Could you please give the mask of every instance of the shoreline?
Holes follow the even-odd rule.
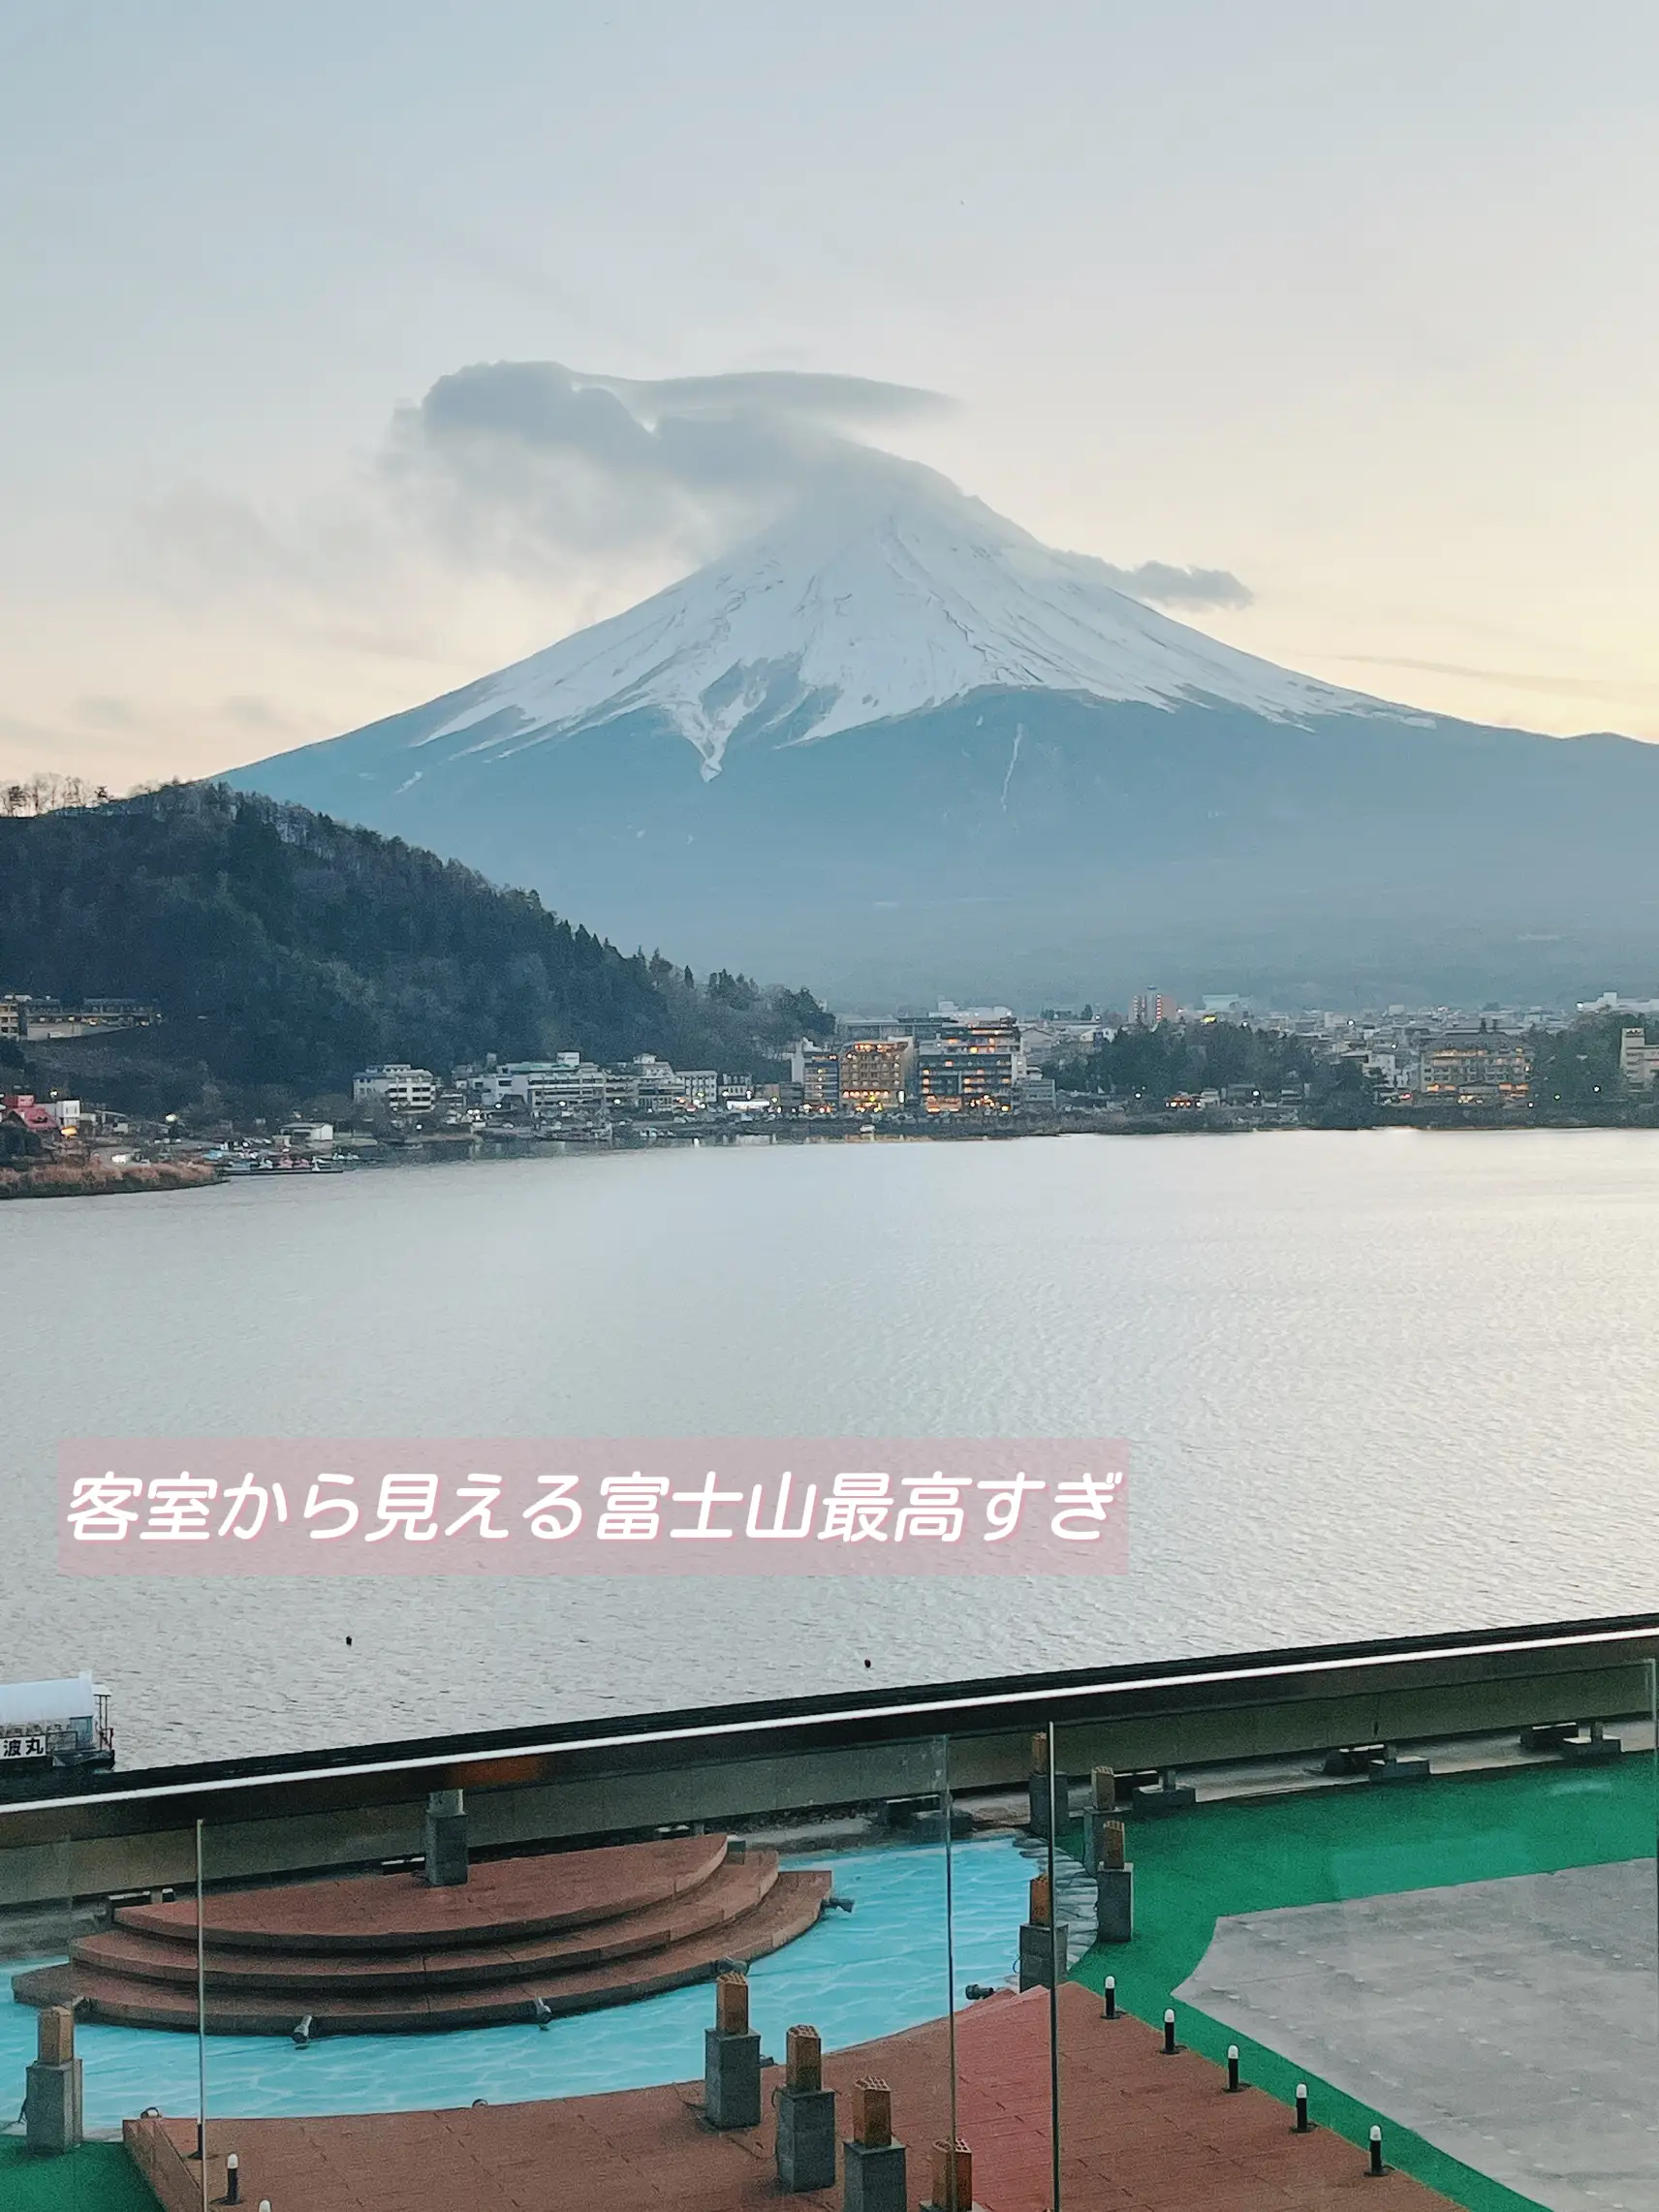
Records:
[[[1508,1117],[1489,1121],[1389,1119],[1358,1124],[1255,1120],[1190,1115],[1152,1117],[1080,1114],[1059,1119],[1033,1119],[933,1130],[912,1126],[748,1128],[732,1131],[661,1128],[608,1142],[557,1136],[477,1138],[415,1137],[349,1158],[352,1170],[387,1171],[405,1167],[561,1158],[611,1158],[694,1149],[776,1149],[857,1144],[992,1143],[1086,1136],[1130,1137],[1369,1135],[1402,1131],[1429,1136],[1590,1133],[1634,1134],[1654,1130],[1654,1124]]]
[[[1635,1134],[1659,1129],[1651,1120],[1588,1120],[1511,1116],[1489,1119],[1393,1116],[1367,1122],[1315,1122],[1234,1112],[1134,1115],[1087,1110],[1059,1117],[1025,1116],[967,1121],[940,1128],[902,1122],[850,1125],[828,1120],[780,1126],[697,1129],[662,1124],[637,1129],[607,1141],[561,1136],[413,1136],[365,1152],[343,1146],[327,1172],[392,1170],[404,1167],[578,1157],[602,1158],[693,1149],[765,1149],[852,1144],[979,1143],[1086,1136],[1125,1137],[1355,1135],[1408,1131],[1424,1135],[1588,1133]],[[194,1189],[268,1177],[196,1158],[110,1167],[44,1165],[29,1169],[0,1168],[0,1200],[129,1195]]]
[[[140,1163],[120,1168],[48,1166],[30,1169],[0,1169],[0,1201],[93,1196],[111,1196],[203,1188],[223,1179],[217,1169],[203,1162]]]
[[[618,1134],[609,1141],[571,1135],[413,1136],[381,1146],[378,1162],[370,1154],[360,1164],[389,1164],[408,1155],[530,1156],[544,1149],[589,1153],[647,1151],[663,1146],[847,1142],[965,1142],[1070,1136],[1233,1136],[1244,1134],[1363,1134],[1394,1129],[1438,1134],[1600,1130],[1635,1133],[1659,1130],[1654,1119],[1585,1119],[1570,1116],[1383,1115],[1371,1120],[1313,1120],[1242,1110],[1161,1113],[1084,1109],[1067,1114],[952,1118],[931,1126],[913,1119],[854,1122],[830,1119],[716,1128],[659,1123]]]

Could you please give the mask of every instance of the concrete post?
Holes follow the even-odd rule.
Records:
[[[1100,1859],[1096,1872],[1097,1905],[1097,1940],[1103,1943],[1126,1943],[1133,1939],[1133,1866],[1126,1862],[1123,1823],[1114,1820],[1102,1823]]]
[[[1048,1740],[1047,1731],[1036,1731],[1031,1737],[1030,1771],[1028,1786],[1028,1826],[1033,1834],[1046,1840],[1049,1831],[1049,1795]],[[1056,1809],[1064,1818],[1063,1783],[1056,1788]]]
[[[874,2077],[860,2080],[853,2091],[853,2134],[844,2146],[843,2212],[908,2212],[905,2147],[892,2136],[892,2093],[887,2085]]]
[[[1133,1898],[1134,1870],[1131,1864],[1114,1869],[1102,1869],[1097,1878],[1097,1941],[1106,1944],[1125,1944],[1133,1940],[1134,1924]]]
[[[1057,1978],[1063,1979],[1069,1955],[1069,1927],[1054,1922],[1052,1901],[1048,1874],[1040,1874],[1031,1881],[1028,1921],[1020,1927],[1018,1948],[1018,1988],[1053,1987]]]
[[[722,2130],[759,2127],[762,2116],[760,2035],[749,2030],[748,1984],[743,1973],[724,1973],[716,1980],[716,2025],[705,2031],[704,2118],[711,2127]]]
[[[812,2026],[795,2026],[786,2032],[786,2083],[777,2100],[776,2165],[780,2189],[789,2194],[833,2188],[835,2177],[835,2096],[823,2088],[821,2038]]]
[[[469,1857],[463,1791],[458,1789],[429,1792],[425,1821],[425,1881],[431,1886],[466,1885],[469,1876]]]
[[[1082,1861],[1086,1872],[1093,1875],[1100,1871],[1102,1834],[1106,1823],[1116,1815],[1116,1780],[1114,1770],[1109,1766],[1097,1766],[1092,1770],[1090,1801],[1082,1814]]]
[[[972,2155],[967,2144],[939,2141],[933,2147],[931,2165],[931,2189],[928,2204],[931,2212],[970,2212],[974,2202],[972,2180]]]
[[[70,2008],[48,2008],[38,2015],[38,2058],[25,2069],[24,2135],[30,2151],[60,2153],[78,2147],[83,2138],[83,2096],[82,2064],[74,2049],[74,2013]]]

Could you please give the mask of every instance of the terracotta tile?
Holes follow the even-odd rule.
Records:
[[[436,2113],[213,2123],[209,2148],[237,2147],[251,2189],[309,2212],[568,2212],[574,2197],[579,2212],[777,2212],[771,2128],[721,2136],[697,2123],[694,2083],[606,2096]],[[1095,1999],[1071,1986],[1060,1994],[1069,2059],[1063,2094],[1062,2182],[1071,2204],[1091,2212],[1330,2212],[1353,2200],[1357,2212],[1443,2212],[1444,2200],[1403,2176],[1369,2181],[1362,2150],[1326,2132],[1297,2138],[1284,2110],[1259,2091],[1222,2097],[1219,2072],[1192,2054],[1163,2062],[1155,2031],[1128,2022],[1121,2037],[1088,2040]],[[958,2122],[976,2156],[976,2195],[995,2212],[1042,2212],[1049,2197],[1046,1995],[987,2003],[962,2022]],[[861,2074],[876,2071],[893,2084],[899,2134],[911,2145],[913,2198],[923,2181],[922,2148],[945,2130],[949,2105],[941,2022],[827,2060],[826,2081],[843,2092]],[[178,2154],[194,2140],[190,2122],[139,2124],[129,2135],[167,2212],[198,2212],[200,2178]],[[801,2199],[804,2212],[835,2212],[836,2196]]]

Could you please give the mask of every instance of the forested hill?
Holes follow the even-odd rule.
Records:
[[[134,997],[161,1008],[165,1023],[133,1041],[220,1089],[319,1096],[348,1091],[353,1071],[381,1060],[405,1059],[441,1071],[486,1055],[537,1059],[565,1048],[609,1063],[650,1049],[680,1065],[754,1071],[824,1018],[809,993],[766,991],[722,970],[702,983],[659,955],[629,955],[545,909],[535,893],[496,888],[471,870],[392,839],[217,785],[195,785],[32,818],[0,818],[0,987],[76,1003],[88,996]]]

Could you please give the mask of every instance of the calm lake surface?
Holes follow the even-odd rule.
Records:
[[[1626,1133],[1382,1134],[750,1147],[474,1164],[231,1184],[200,1193],[0,1205],[7,1351],[0,1428],[0,1680],[90,1669],[111,1687],[123,1765],[820,1690],[1628,1610],[1659,1604],[1659,1140]],[[53,1455],[59,1435],[540,1436],[675,1434],[1120,1435],[1131,1440],[1131,1572],[1089,1583],[749,1581],[78,1582],[53,1571]]]

